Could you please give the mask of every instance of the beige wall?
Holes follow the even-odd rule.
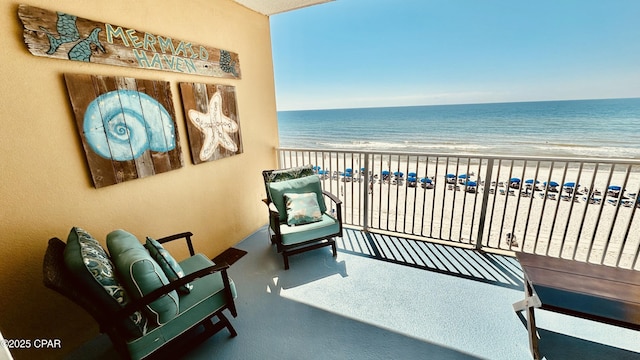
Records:
[[[236,52],[240,57],[242,80],[234,80],[66,61],[33,56],[27,50],[22,37],[22,26],[17,16],[18,1],[2,1],[0,8],[0,155],[0,197],[2,204],[0,216],[0,331],[9,339],[60,338],[63,345],[63,352],[47,353],[43,351],[13,352],[17,358],[59,357],[98,333],[94,322],[79,308],[42,284],[42,261],[48,238],[56,236],[65,239],[72,225],[83,227],[103,243],[107,233],[116,228],[123,228],[142,238],[147,235],[157,237],[184,231],[193,231],[196,250],[212,257],[237,243],[266,223],[266,213],[260,200],[264,192],[260,171],[276,165],[273,148],[277,145],[277,128],[269,19],[228,0],[154,0],[89,2],[72,0],[30,0],[28,4],[139,30]],[[184,164],[184,168],[99,189],[93,187],[63,80],[63,73],[95,74],[167,81],[171,83]],[[182,81],[228,84],[236,87],[244,153],[233,157],[195,166],[191,162],[184,117],[177,84]]]

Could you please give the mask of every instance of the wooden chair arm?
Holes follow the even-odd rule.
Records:
[[[230,284],[227,272],[229,265],[225,263],[212,265],[192,273],[173,281],[149,293],[138,299],[133,300],[121,309],[116,312],[113,320],[125,318],[131,315],[136,311],[140,311],[154,301],[167,294],[196,279],[218,272],[222,272],[224,286],[230,290]]]
[[[193,236],[193,233],[189,232],[182,232],[184,233],[180,233],[168,236],[158,239],[156,239],[160,244],[169,242],[174,240],[181,239],[185,239],[189,250],[190,256],[194,256],[195,254],[194,249],[192,243],[191,236]]]
[[[343,203],[342,202],[336,195],[325,190],[323,190],[323,195],[327,196],[328,197],[338,206],[339,206]]]

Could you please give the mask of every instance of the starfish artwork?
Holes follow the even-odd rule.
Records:
[[[235,121],[225,115],[222,110],[222,97],[218,91],[210,98],[208,112],[204,113],[191,109],[187,112],[190,120],[197,129],[201,131],[204,136],[203,144],[199,155],[200,161],[205,161],[212,157],[219,145],[229,151],[234,153],[238,150],[238,146],[230,135],[238,131],[239,127]]]

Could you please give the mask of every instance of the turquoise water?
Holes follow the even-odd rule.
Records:
[[[559,156],[583,157],[640,158],[640,98],[624,99],[554,101],[459,105],[449,105],[348,109],[296,111],[278,111],[280,146],[333,150],[339,149],[350,150],[398,151],[455,154]]]

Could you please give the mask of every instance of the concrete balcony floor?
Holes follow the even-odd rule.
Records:
[[[513,303],[523,298],[522,271],[513,257],[347,229],[343,238],[338,239],[338,257],[332,257],[329,247],[290,257],[291,268],[285,272],[281,257],[269,243],[266,228],[262,228],[241,242],[235,247],[249,252],[230,267],[230,274],[236,283],[238,294],[238,318],[229,318],[238,332],[237,338],[230,338],[227,331],[222,331],[181,357],[185,359],[483,359],[530,359],[526,328],[512,308]],[[633,331],[544,311],[537,311],[541,354],[547,359],[640,359],[640,333]],[[107,340],[99,338],[74,353],[107,358],[114,353]]]

